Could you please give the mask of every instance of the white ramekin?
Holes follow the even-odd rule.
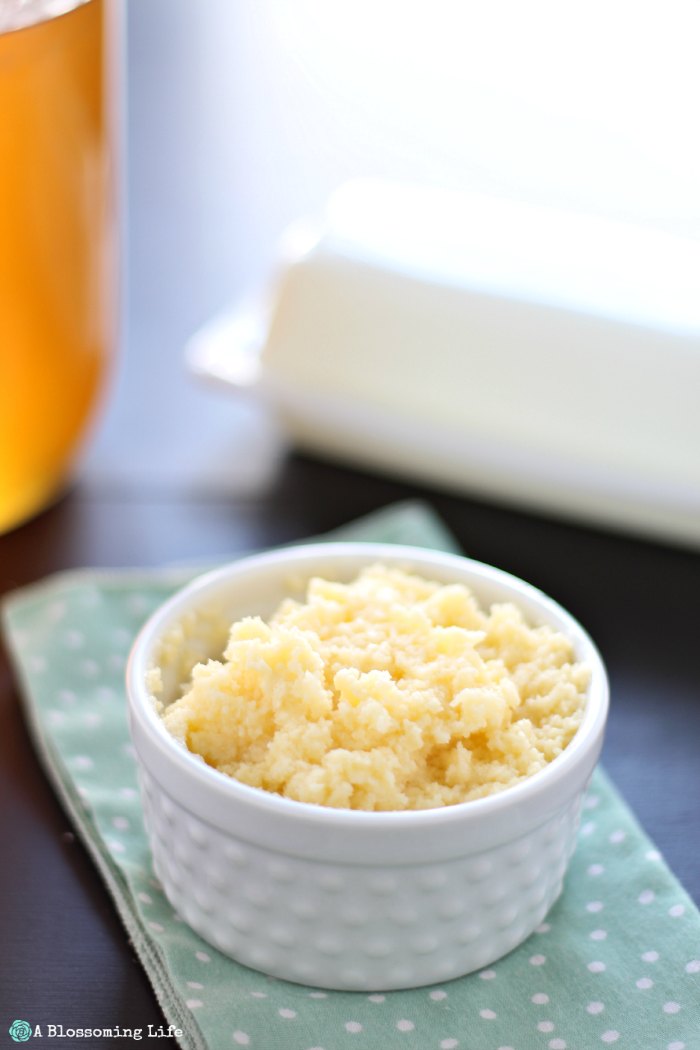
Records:
[[[582,798],[601,749],[608,706],[607,677],[601,658],[586,632],[563,608],[538,590],[511,575],[463,557],[411,547],[356,543],[325,543],[290,548],[245,559],[200,577],[164,604],[147,622],[133,646],[127,673],[130,727],[137,755],[145,819],[157,875],[171,904],[196,932],[222,952],[251,967],[296,982],[342,990],[389,990],[444,981],[489,965],[527,939],[558,897],[575,843]],[[372,562],[403,566],[437,581],[466,583],[484,606],[504,600],[517,602],[531,623],[548,623],[572,639],[577,659],[590,665],[591,677],[583,723],[568,748],[542,771],[495,796],[439,809],[378,813],[335,809],[297,802],[247,786],[209,767],[167,734],[146,685],[148,672],[179,639],[187,662],[212,654],[211,627],[248,615],[269,615],[284,596],[300,590],[311,575],[347,581]],[[179,672],[165,679],[166,696]]]

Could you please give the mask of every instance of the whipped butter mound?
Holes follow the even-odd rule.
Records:
[[[499,603],[484,613],[466,586],[441,584],[375,564],[348,584],[311,579],[304,605],[287,599],[267,624],[255,616],[234,624],[222,660],[196,664],[180,698],[166,708],[163,717],[169,732],[208,764],[246,784],[307,803],[366,810],[404,810],[450,805],[495,793],[540,770],[565,748],[580,725],[589,675],[586,666],[575,663],[571,641],[547,626],[529,627],[516,605]]]

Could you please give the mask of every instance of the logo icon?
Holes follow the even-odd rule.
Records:
[[[32,1037],[32,1026],[27,1022],[23,1020],[14,1020],[9,1029],[9,1034],[15,1042],[24,1042],[28,1040]]]

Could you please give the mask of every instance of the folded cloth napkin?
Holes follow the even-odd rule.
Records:
[[[586,800],[579,844],[559,902],[527,942],[487,970],[440,986],[372,995],[321,991],[270,979],[223,956],[192,933],[168,903],[152,873],[125,714],[124,665],[133,637],[146,616],[193,574],[191,570],[109,572],[84,570],[61,574],[11,595],[4,606],[5,626],[35,746],[48,775],[106,883],[169,1023],[182,1030],[181,1045],[187,1048],[249,1047],[253,1050],[576,1050],[614,1044],[634,1050],[697,1050],[700,1046],[700,915],[602,772],[597,770]],[[406,503],[358,522],[332,536],[456,549],[454,541],[427,507]]]

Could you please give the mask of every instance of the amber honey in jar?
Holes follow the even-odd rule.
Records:
[[[99,402],[115,332],[115,271],[113,161],[113,23],[108,0],[0,0],[0,534],[44,507],[64,486],[78,447]]]

